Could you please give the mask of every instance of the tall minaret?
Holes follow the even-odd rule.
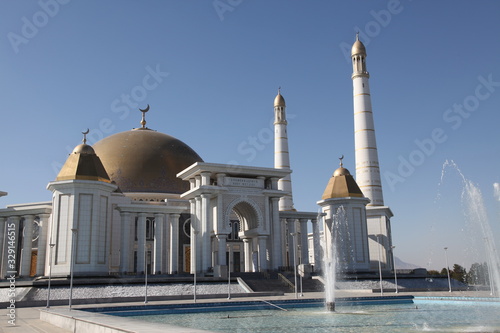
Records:
[[[356,180],[364,195],[371,200],[368,206],[382,206],[384,205],[376,141],[369,84],[369,74],[366,69],[366,49],[359,39],[358,33],[354,44],[353,44],[351,53],[353,68],[353,72],[352,76],[353,84],[354,116],[355,144],[355,152]]]
[[[366,50],[364,46],[359,40],[358,34],[351,50],[353,69],[352,79],[353,83],[355,146],[356,180],[365,197],[369,198],[371,202],[367,205],[366,210],[367,227],[369,243],[370,269],[375,270],[379,269],[388,270],[392,269],[392,252],[391,219],[393,214],[390,208],[384,205],[378,156],[369,85],[369,74],[366,69]]]
[[[275,163],[274,167],[278,169],[290,169],[290,163],[287,132],[286,107],[285,101],[278,88],[278,93],[274,101],[274,108],[275,118],[274,122],[275,136]],[[278,189],[286,192],[286,195],[281,198],[279,202],[279,211],[288,211],[295,210],[293,206],[291,175],[289,174],[278,181]]]

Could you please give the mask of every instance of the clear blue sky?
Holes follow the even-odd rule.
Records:
[[[205,161],[273,167],[272,127],[273,101],[279,85],[287,102],[288,126],[295,207],[299,210],[314,211],[331,174],[337,168],[339,155],[345,154],[344,165],[354,173],[354,150],[351,65],[345,54],[352,44],[357,30],[367,49],[374,113],[385,200],[395,214],[392,223],[396,255],[405,261],[429,268],[444,267],[443,247],[447,246],[450,262],[471,266],[464,254],[474,252],[469,242],[470,229],[464,221],[460,199],[460,176],[449,167],[441,184],[442,165],[447,160],[454,160],[466,177],[476,183],[482,191],[498,247],[500,242],[499,204],[494,199],[493,184],[500,181],[500,1],[306,1],[278,0],[120,1],[40,0],[40,1],[0,1],[0,87],[2,122],[0,141],[2,153],[0,190],[9,192],[9,196],[0,198],[0,205],[51,200],[51,193],[45,189],[72,148],[80,142],[84,129],[91,128],[90,143],[109,135],[139,126],[140,115],[136,108],[152,105],[147,117],[148,127],[177,137],[195,149]]]

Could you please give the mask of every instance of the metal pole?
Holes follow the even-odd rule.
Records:
[[[231,285],[231,255],[230,246],[228,246],[228,298],[226,299],[231,299],[231,289],[230,291]]]
[[[295,294],[295,298],[298,299],[297,273],[296,254],[296,237],[297,233],[291,233],[291,234],[293,237],[293,243],[294,243],[292,248],[293,252],[294,264],[294,280]]]
[[[383,295],[383,283],[381,265],[381,254],[380,245],[381,247],[380,240],[380,235],[377,235],[377,241],[379,245],[378,248],[378,260],[379,258],[378,262],[380,285],[381,295]]]
[[[392,251],[393,267],[394,271],[395,285],[395,289],[396,287],[395,293],[398,293],[398,290],[397,275],[395,263],[395,259],[394,252],[395,246],[391,246]]]
[[[148,250],[147,246],[147,242],[145,242],[144,247],[144,253],[145,251],[144,259],[144,263],[145,281],[145,298],[144,303],[148,303],[147,297],[148,293],[148,285],[147,274],[148,276],[147,267],[147,250]]]
[[[47,299],[47,303],[46,308],[50,308],[50,297],[51,279],[52,261],[52,253],[53,247],[56,245],[51,242],[50,241],[49,247],[50,245],[49,258],[49,277],[48,286]]]
[[[444,247],[445,253],[446,266],[447,270],[448,282],[449,288],[449,292],[452,292],[451,283],[449,268],[447,252],[448,247]]]
[[[69,310],[71,310],[72,306],[72,298],[73,280],[73,276],[75,260],[76,250],[76,241],[77,229],[72,228],[74,229],[71,229],[72,233],[72,252],[71,259],[70,272],[71,270],[70,279],[70,289],[69,306]]]
[[[197,300],[196,298],[196,294],[197,290],[196,291],[197,283],[197,267],[196,248],[196,243],[197,239],[196,235],[198,234],[198,231],[195,230],[194,232],[195,236],[195,241],[194,239],[193,245],[194,245],[192,250],[195,252],[193,252],[194,266],[194,296],[193,300],[195,304]]]

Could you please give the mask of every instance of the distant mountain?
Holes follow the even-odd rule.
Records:
[[[396,256],[395,259],[395,263],[396,269],[410,269],[421,268],[421,266],[416,265],[402,261],[401,259]]]

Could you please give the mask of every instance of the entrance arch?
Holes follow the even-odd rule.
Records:
[[[203,273],[213,270],[215,276],[225,276],[227,272],[227,239],[231,231],[230,215],[234,212],[240,222],[240,228],[238,236],[243,241],[244,271],[249,272],[265,271],[269,269],[278,269],[282,264],[282,239],[278,200],[286,194],[277,187],[278,180],[288,175],[290,171],[280,169],[238,166],[197,162],[181,172],[176,176],[190,183],[190,189],[180,196],[184,199],[189,199],[191,206],[192,221],[194,221],[191,240],[192,258],[195,267],[191,272],[197,271]]]
[[[229,221],[230,216],[233,211],[237,217],[240,222],[240,232],[244,232],[259,228],[262,224],[262,213],[256,204],[243,198],[239,198],[236,200],[227,207],[225,217],[225,221]]]

